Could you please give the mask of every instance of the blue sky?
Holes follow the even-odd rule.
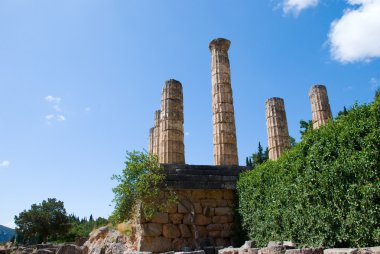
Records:
[[[13,217],[31,205],[51,197],[64,201],[67,211],[82,217],[91,215],[107,217],[112,211],[111,201],[113,197],[111,176],[122,171],[126,151],[147,149],[149,129],[153,124],[153,112],[160,107],[161,90],[165,80],[173,78],[182,82],[184,91],[185,135],[186,162],[190,164],[213,164],[211,89],[209,41],[221,36],[231,40],[230,58],[240,164],[245,164],[245,157],[256,151],[259,140],[266,146],[265,100],[274,96],[284,98],[290,134],[299,140],[299,121],[312,118],[307,92],[314,83],[326,84],[334,116],[345,106],[349,107],[356,101],[363,103],[372,101],[375,91],[380,85],[380,0],[280,0],[276,1],[186,0],[78,0],[50,1],[0,0],[0,182],[2,191],[0,197],[0,224],[14,226]]]

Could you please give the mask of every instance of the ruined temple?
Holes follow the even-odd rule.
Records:
[[[199,249],[208,246],[229,246],[233,244],[231,239],[234,226],[235,189],[239,173],[248,169],[238,165],[238,156],[234,110],[229,58],[228,53],[231,42],[226,39],[219,38],[211,41],[209,45],[211,56],[211,76],[214,161],[214,165],[190,165],[185,163],[183,96],[182,84],[178,81],[173,79],[167,80],[163,86],[161,100],[161,109],[156,111],[154,115],[154,125],[149,131],[149,153],[157,155],[160,163],[166,171],[166,186],[175,191],[179,199],[177,204],[173,205],[165,212],[158,213],[155,217],[147,221],[141,218],[136,228],[138,229],[136,249],[142,251],[162,252],[174,250],[179,251],[187,248],[192,249]],[[274,97],[267,100],[265,104],[269,154],[269,160],[276,160],[291,146],[283,98]],[[318,128],[332,117],[325,86],[318,85],[312,87],[309,93],[312,108],[313,122],[314,128]]]

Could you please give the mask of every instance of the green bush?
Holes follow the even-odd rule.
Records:
[[[277,161],[269,161],[241,175],[238,182],[239,204],[239,211],[243,218],[243,225],[247,230],[251,239],[257,240],[258,245],[263,246],[272,240],[292,240],[304,246],[355,247],[380,245],[380,97],[374,103],[367,105],[356,105],[350,110],[325,126],[317,130],[305,133],[302,141],[286,153]]]

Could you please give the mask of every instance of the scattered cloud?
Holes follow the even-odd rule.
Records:
[[[10,161],[8,160],[3,160],[5,161],[0,162],[0,168],[8,168],[10,165]]]
[[[370,82],[371,86],[372,91],[373,90],[376,90],[380,88],[380,82],[379,80],[375,78],[371,78],[369,82]]]
[[[59,104],[61,102],[61,98],[60,97],[56,97],[49,95],[44,98],[47,102],[55,104]]]
[[[185,132],[185,136],[190,136],[190,132]]]
[[[52,121],[62,122],[66,120],[66,117],[62,114],[57,112],[61,112],[61,108],[59,104],[61,103],[61,97],[57,97],[50,95],[47,96],[43,98],[52,106],[52,110],[57,113],[54,113],[45,115],[45,120],[46,118],[48,125],[52,124]]]
[[[287,14],[289,13],[293,13],[297,17],[300,13],[302,11],[309,8],[317,6],[319,2],[319,0],[284,0],[282,6],[283,12]]]
[[[371,61],[372,59],[380,57],[380,6],[380,0],[346,0],[350,7],[346,9],[342,17],[336,20],[332,23],[328,37],[330,48],[330,52],[333,58],[338,61],[344,63],[350,63],[363,61],[366,62]]]

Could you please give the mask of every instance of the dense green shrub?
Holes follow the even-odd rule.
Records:
[[[367,105],[355,106],[350,110],[325,126],[317,130],[306,132],[303,136],[303,140],[285,154],[276,162],[269,161],[241,175],[238,183],[239,203],[239,210],[243,218],[243,226],[249,231],[249,236],[262,246],[271,240],[292,240],[306,246],[326,246],[337,247],[372,246],[380,244],[380,97],[374,103]]]

